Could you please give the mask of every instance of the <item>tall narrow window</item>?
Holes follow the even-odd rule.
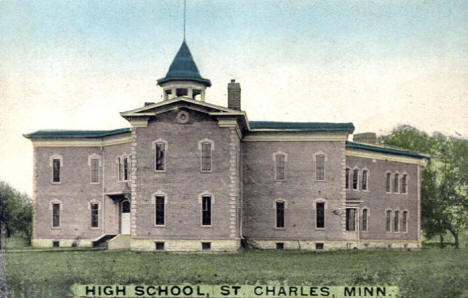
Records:
[[[386,179],[385,188],[386,192],[391,192],[391,173],[387,173],[386,175]]]
[[[285,203],[283,202],[278,201],[277,203],[276,201],[276,227],[279,228],[284,228],[285,226],[285,214],[284,216]]]
[[[123,162],[123,179],[126,181],[130,179],[128,179],[129,177],[129,162],[128,157],[124,157]]]
[[[347,208],[346,211],[346,231],[355,231],[356,227],[355,228],[356,214],[356,209],[354,208]]]
[[[202,225],[205,226],[210,226],[211,224],[211,197],[209,196],[203,196],[202,199]]]
[[[316,228],[324,228],[325,226],[325,203],[323,202],[317,202],[316,205]]]
[[[91,227],[98,227],[99,223],[98,219],[99,205],[96,203],[92,203],[91,206]]]
[[[368,229],[368,209],[364,208],[366,209],[362,209],[362,214],[361,223],[362,221],[361,230],[363,231],[367,231]]]
[[[364,170],[362,171],[361,188],[363,190],[367,190],[368,188],[368,170]]]
[[[58,203],[53,203],[52,208],[52,226],[55,227],[60,227],[60,204]]]
[[[91,183],[99,183],[99,162],[100,160],[96,158],[92,158],[91,161]]]
[[[406,194],[407,192],[407,174],[403,174],[401,180],[401,193]]]
[[[394,193],[398,193],[399,191],[399,175],[400,174],[396,173],[394,175],[393,187],[393,191]]]
[[[202,163],[201,168],[202,172],[210,172],[212,168],[212,144],[210,143],[205,142],[201,144],[202,152]]]
[[[60,182],[60,171],[61,163],[60,159],[53,159],[53,182]]]
[[[408,211],[403,211],[402,216],[402,232],[407,232],[408,213]]]
[[[358,188],[358,181],[359,171],[358,169],[354,169],[353,172],[353,180],[352,184],[353,190],[357,190]]]
[[[155,224],[158,225],[164,225],[165,223],[165,197],[163,196],[156,196],[155,199]]]
[[[276,154],[275,156],[276,176],[276,180],[284,180],[285,178],[285,155],[283,154]]]
[[[118,166],[118,181],[122,181],[122,158],[120,157],[117,158]]]
[[[394,232],[398,232],[399,230],[399,211],[397,210],[395,211],[394,212]]]
[[[164,171],[165,169],[165,150],[166,152],[165,143],[160,142],[162,143],[156,143],[155,152],[155,170],[158,171]]]
[[[387,232],[391,232],[391,216],[392,212],[391,210],[387,210],[386,213],[386,230]]]
[[[321,154],[317,154],[319,155],[316,155],[316,180],[325,180],[325,155]]]
[[[345,175],[345,185],[346,189],[349,189],[350,179],[350,169],[348,168],[346,168]]]

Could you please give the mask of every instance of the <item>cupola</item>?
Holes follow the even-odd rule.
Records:
[[[163,89],[164,95],[164,100],[166,100],[181,96],[203,101],[205,101],[205,88],[211,86],[210,80],[202,77],[201,76],[185,40],[184,40],[169,68],[169,69],[165,77],[157,80],[157,84]]]

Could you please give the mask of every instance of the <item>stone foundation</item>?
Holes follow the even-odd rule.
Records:
[[[163,239],[132,239],[130,244],[131,250],[140,251],[156,251],[156,242],[164,242],[164,249],[160,251],[185,252],[196,252],[200,251],[207,252],[236,252],[240,247],[240,240],[212,240],[208,239],[204,240],[185,240]],[[202,250],[202,242],[210,243],[210,249]]]
[[[93,245],[93,240],[91,239],[77,239],[79,240],[71,239],[33,239],[32,242],[32,246],[35,248],[53,248],[53,244],[54,240],[59,242],[59,247],[92,247]]]
[[[380,240],[358,241],[312,241],[270,240],[248,240],[247,242],[250,247],[261,249],[277,249],[277,243],[283,243],[283,249],[288,250],[302,250],[306,251],[325,250],[354,249],[403,249],[407,248],[412,249],[421,248],[420,242],[413,240],[400,241],[396,240]],[[317,248],[317,245],[323,244],[323,248]]]

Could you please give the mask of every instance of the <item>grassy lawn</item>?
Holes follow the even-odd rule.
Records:
[[[124,251],[71,251],[6,253],[7,282],[10,290],[15,291],[16,295],[21,292],[27,297],[64,297],[67,289],[74,283],[116,284],[178,284],[182,283],[205,284],[239,283],[243,284],[266,283],[273,281],[286,282],[291,285],[309,284],[316,285],[379,285],[386,284],[399,286],[403,297],[457,297],[467,291],[468,279],[468,249],[426,249],[421,251],[344,251],[313,253],[306,253],[290,251],[263,251],[253,250],[243,251],[238,254],[187,254],[143,253]]]

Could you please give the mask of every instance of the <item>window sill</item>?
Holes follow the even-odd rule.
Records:
[[[51,230],[61,230],[61,227],[51,227]]]
[[[98,185],[102,183],[99,182],[90,182],[91,185]]]
[[[164,225],[153,225],[154,228],[166,228],[166,227],[165,223]]]
[[[155,173],[166,173],[166,170],[154,170]]]
[[[325,228],[321,228],[315,227],[314,230],[319,231],[324,231],[327,229]]]
[[[212,225],[201,225],[202,228],[212,228]]]
[[[278,230],[286,230],[286,228],[284,227],[276,227],[273,229]]]
[[[62,183],[60,182],[51,182],[51,184],[56,185],[58,185]]]

